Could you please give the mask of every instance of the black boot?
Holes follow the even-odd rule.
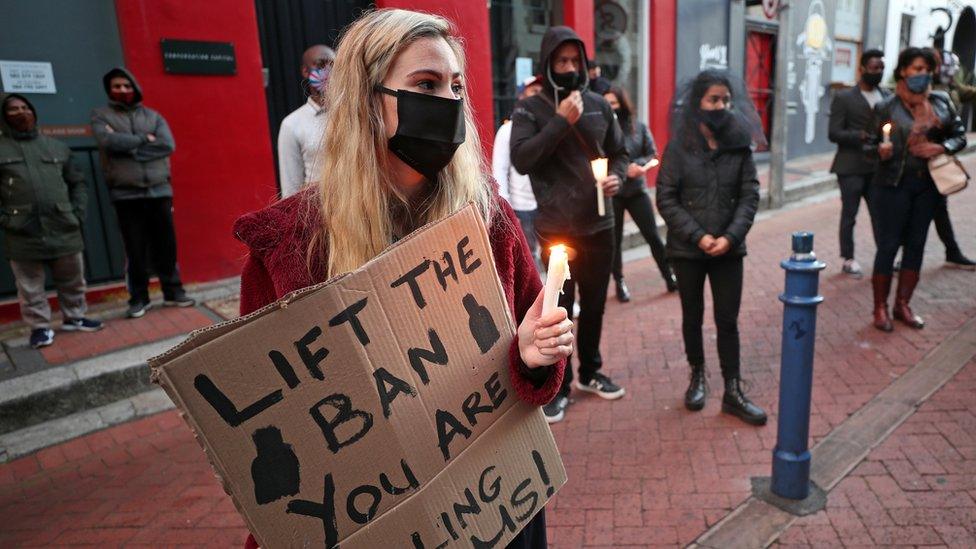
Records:
[[[725,380],[725,392],[723,396],[722,411],[738,417],[747,423],[754,425],[765,425],[767,421],[766,413],[760,408],[751,402],[743,393],[740,386],[741,380],[737,377]]]
[[[685,394],[684,404],[687,409],[693,411],[699,411],[703,409],[707,398],[707,386],[704,365],[691,365],[690,382]]]
[[[625,283],[622,277],[615,280],[616,296],[618,301],[622,303],[626,303],[631,300],[631,296],[628,288]]]

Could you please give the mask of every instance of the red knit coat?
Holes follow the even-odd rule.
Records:
[[[245,315],[273,302],[291,292],[326,280],[324,260],[315,261],[309,266],[306,253],[311,238],[320,221],[318,197],[314,189],[306,189],[300,193],[238,219],[234,226],[235,236],[250,248],[241,277],[240,314]],[[513,318],[518,326],[543,287],[517,218],[509,204],[496,195],[497,212],[489,227],[489,238],[497,271]],[[526,367],[519,356],[517,334],[510,347],[510,376],[513,387],[521,399],[531,404],[542,405],[550,401],[559,389],[564,375],[565,359],[551,367],[549,375],[542,383],[533,383],[524,373]],[[249,535],[245,548],[258,547],[253,537]]]

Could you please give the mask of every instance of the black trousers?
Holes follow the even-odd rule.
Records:
[[[123,200],[114,201],[127,259],[127,284],[130,295],[129,304],[149,303],[149,289],[150,269],[158,276],[165,298],[170,299],[181,296],[184,292],[176,263],[176,239],[172,211],[172,197]]]
[[[587,381],[602,367],[602,359],[599,348],[601,338],[603,317],[614,251],[613,229],[607,229],[594,234],[571,236],[539,233],[543,256],[543,266],[548,264],[549,248],[556,244],[565,244],[570,250],[570,267],[571,277],[565,284],[558,304],[572,314],[576,289],[579,289],[580,304],[575,351],[579,364],[579,374],[581,381]],[[561,394],[568,395],[573,375],[571,365],[568,361],[561,390]]]
[[[906,173],[897,186],[879,186],[875,191],[876,208],[878,215],[878,226],[877,251],[874,263],[874,274],[893,275],[893,263],[899,248],[902,248],[901,270],[920,271],[922,263],[928,231],[941,196],[928,174]]]
[[[876,214],[872,199],[872,184],[873,174],[856,174],[854,175],[838,175],[838,182],[841,194],[842,206],[839,231],[840,249],[841,257],[845,259],[854,259],[854,244],[853,233],[862,197],[867,206],[872,225],[872,232],[877,242],[877,229]]]
[[[677,280],[682,309],[682,331],[687,359],[690,365],[705,366],[702,330],[705,306],[704,299],[704,284],[707,277],[711,288],[713,299],[714,319],[717,331],[717,345],[723,379],[731,379],[739,376],[740,364],[740,343],[737,321],[740,308],[743,283],[743,258],[739,256],[721,256],[716,258],[702,259],[671,259]]]
[[[547,545],[545,513],[544,507],[526,525],[507,545],[507,549],[545,549]]]
[[[643,237],[650,247],[654,259],[663,278],[668,279],[670,275],[670,269],[665,254],[665,248],[657,230],[657,221],[649,195],[644,192],[628,197],[613,196],[613,201],[615,224],[614,228],[615,250],[612,273],[615,281],[623,279],[622,254],[623,217],[625,210],[629,212]]]
[[[956,240],[947,207],[947,197],[939,193],[933,219],[938,236],[945,246],[947,257],[956,256],[961,254],[960,248]]]

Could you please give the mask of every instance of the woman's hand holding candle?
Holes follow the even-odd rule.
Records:
[[[888,144],[891,142],[890,137],[891,136],[892,124],[889,122],[882,126],[882,131],[883,135],[882,142],[884,144]]]
[[[546,289],[544,288],[538,295],[535,301],[528,311],[518,329],[518,341],[520,356],[523,362],[530,368],[537,368],[554,364],[572,354],[574,345],[573,323],[568,317],[567,310],[559,306],[547,313],[542,312]]]

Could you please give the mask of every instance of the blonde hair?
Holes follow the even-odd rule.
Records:
[[[388,141],[382,113],[382,98],[375,88],[383,82],[397,55],[412,43],[421,38],[443,38],[455,53],[463,74],[464,53],[461,44],[452,36],[450,22],[439,16],[398,9],[381,9],[367,13],[346,29],[341,39],[327,90],[328,118],[323,141],[319,189],[321,220],[308,250],[309,258],[327,256],[326,277],[332,277],[358,268],[389,246],[397,235],[397,212],[409,212],[407,200],[398,193],[386,168],[389,156]],[[475,203],[488,223],[492,216],[493,200],[485,169],[481,145],[469,102],[464,101],[466,138],[447,167],[441,171],[431,194],[419,211],[412,212],[409,229],[443,218],[471,202]]]

